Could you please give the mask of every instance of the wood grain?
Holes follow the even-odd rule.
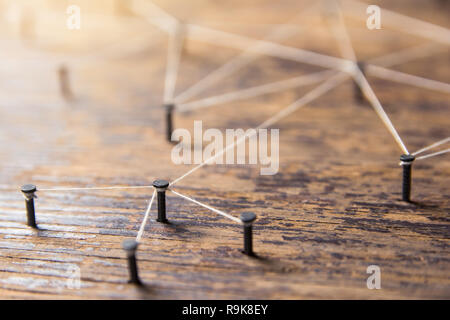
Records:
[[[280,171],[274,176],[260,176],[258,166],[208,165],[180,182],[175,189],[196,199],[238,217],[242,212],[253,211],[258,217],[254,229],[256,259],[241,255],[242,233],[241,226],[168,192],[168,225],[158,224],[153,210],[138,251],[138,264],[145,288],[129,285],[125,255],[120,242],[136,236],[152,190],[120,190],[61,192],[39,192],[36,200],[38,231],[27,228],[24,201],[18,186],[31,182],[41,188],[131,185],[149,185],[156,178],[174,180],[192,167],[172,164],[170,156],[173,145],[165,142],[162,104],[167,40],[166,36],[137,16],[119,11],[112,4],[86,6],[85,26],[79,31],[67,31],[60,24],[65,13],[57,2],[48,1],[37,10],[40,16],[53,15],[59,19],[38,20],[35,38],[25,44],[13,34],[13,28],[0,28],[1,57],[0,96],[0,297],[6,299],[378,299],[450,299],[449,263],[450,160],[447,155],[416,162],[413,168],[412,204],[400,201],[401,183],[400,150],[369,104],[353,101],[353,85],[350,80],[273,126],[280,129]],[[369,82],[411,152],[450,136],[448,95],[368,77]],[[154,2],[184,21],[202,22],[221,29],[262,39],[274,24],[286,21],[299,1],[189,2],[174,1]],[[309,86],[175,116],[175,126],[192,130],[194,120],[202,120],[205,128],[253,128],[315,87]],[[318,67],[262,56],[253,63],[206,91],[200,98],[319,71]],[[188,40],[182,58],[177,85],[177,95],[237,54],[237,50]],[[363,22],[347,18],[347,23],[358,58],[365,60],[428,41],[385,28],[380,31],[368,31]],[[318,11],[297,22],[305,29],[281,43],[339,57],[339,52]],[[448,49],[430,56],[392,69],[449,83],[450,77]],[[434,1],[383,1],[379,5],[449,28],[445,14]],[[82,63],[67,63],[76,101],[67,104],[58,94],[57,69],[61,55],[78,57],[88,54],[94,57]],[[367,290],[367,267],[374,264],[381,267],[382,290]],[[68,271],[73,264],[81,269],[81,289],[67,288]],[[125,43],[141,33],[143,46],[105,49],[118,40]]]

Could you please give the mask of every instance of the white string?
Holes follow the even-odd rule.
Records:
[[[450,85],[440,82],[406,74],[391,70],[381,68],[381,67],[367,65],[368,71],[381,78],[387,79],[391,79],[398,82],[407,83],[418,86],[434,90],[438,90],[446,92],[449,92],[450,88]],[[217,80],[218,80],[227,74],[227,72],[219,76],[214,81],[213,77],[207,77],[202,80],[192,87],[191,86],[191,90],[197,88],[202,90],[194,90],[190,92],[193,94],[195,94],[203,90],[202,85],[208,86]],[[176,80],[173,80],[174,78],[176,79],[176,71],[171,73],[173,75],[165,79],[172,79],[167,81],[171,84],[166,86],[167,90],[165,96],[168,97],[171,95],[170,92],[173,92]],[[342,36],[346,43],[351,45],[348,36]],[[230,70],[242,67],[237,64],[233,69],[233,66]],[[177,66],[173,68],[167,68],[170,70],[176,70]],[[178,61],[175,57],[174,59],[170,59],[170,61]],[[253,56],[244,54],[244,56],[251,57],[255,57]],[[229,67],[233,65],[230,65],[227,64],[222,67],[228,66]],[[243,64],[246,64],[244,60],[247,60],[243,58]],[[258,51],[258,48],[253,48]],[[221,68],[220,67],[217,71],[221,70]],[[405,51],[406,54],[409,51]],[[188,93],[189,90],[184,93]],[[179,96],[181,98],[183,94]],[[176,21],[176,19],[171,21]],[[247,48],[247,53],[249,51]],[[216,73],[218,75],[221,73]],[[419,52],[422,50],[418,50]],[[342,13],[341,18],[342,20]]]
[[[260,40],[256,40],[252,38],[239,35],[206,27],[190,24],[185,25],[188,38],[192,38],[201,41],[235,48],[290,60],[338,70],[348,72],[354,63],[348,60],[297,48],[286,46],[268,41]],[[154,20],[145,15],[149,22],[155,24]],[[142,12],[137,11],[136,14],[142,14]]]
[[[220,80],[230,75],[234,72],[242,68],[259,57],[248,48],[252,46],[258,46],[258,44],[251,44],[243,52],[212,72],[176,97],[175,102],[178,104],[182,103],[190,99],[194,96],[197,95]],[[307,10],[303,10],[292,19],[290,19],[287,23],[274,27],[264,38],[265,40],[278,41],[289,37],[298,32],[301,28],[293,29],[289,26],[290,21],[294,21],[311,10],[315,6],[310,6]]]
[[[136,242],[140,242],[141,239],[144,231],[145,226],[149,216],[149,214],[151,210],[152,204],[153,203],[157,190],[156,192],[156,188],[153,193],[150,201],[146,211],[138,233],[136,238]]]
[[[274,116],[260,124],[256,129],[266,128],[272,125],[276,122],[297,110],[303,106],[324,94],[339,84],[348,77],[348,73],[339,73],[324,82],[295,102],[279,112]],[[247,133],[214,155],[196,166],[181,176],[170,183],[170,187],[194,172],[223,154],[229,149],[243,142],[247,138],[249,138],[256,134],[257,130],[250,130],[249,134]]]
[[[46,188],[40,189],[42,188],[37,189],[37,191],[68,191],[87,190],[102,190],[121,189],[144,189],[153,188],[153,186],[113,186],[111,187],[90,187],[70,188]]]
[[[424,155],[416,158],[416,160],[421,160],[432,157],[446,153],[450,152],[450,148],[448,149],[447,149],[437,152],[430,154]]]
[[[220,95],[214,96],[188,103],[182,104],[177,106],[177,110],[181,112],[190,111],[215,105],[258,96],[259,95],[267,94],[289,89],[305,85],[313,84],[324,80],[334,73],[333,71],[323,71],[315,73],[301,76],[285,80],[275,82],[263,85],[235,91]]]
[[[450,141],[450,137],[446,137],[448,138],[443,139],[432,144],[417,151],[411,154],[414,155],[414,156],[424,152],[430,149],[434,148],[447,142]]]
[[[167,61],[165,81],[164,96],[164,103],[169,103],[173,101],[176,83],[177,82],[178,70],[181,58],[183,42],[184,35],[183,35],[181,30],[182,26],[178,25],[177,29],[169,34],[168,47]]]
[[[355,80],[365,95],[368,99],[374,109],[395,139],[399,145],[402,150],[407,154],[409,153],[407,149],[392,123],[387,115],[384,110],[382,106],[363,73],[359,67],[355,62],[354,64],[354,71],[353,76]],[[356,55],[349,36],[348,31],[345,25],[343,18],[341,9],[339,5],[335,1],[337,9],[336,11],[338,15],[340,28],[337,29],[341,35],[340,36],[335,33],[336,39],[344,39],[345,48],[341,46],[341,51],[354,61],[356,61]]]
[[[357,83],[360,87],[362,91],[371,104],[374,109],[389,131],[392,135],[397,143],[405,154],[410,154],[389,118],[385,112],[381,104],[376,96],[367,80],[362,72],[359,68],[356,68],[356,73],[355,71],[354,77]]]
[[[249,64],[254,60],[258,58],[258,56],[248,50],[246,50],[227,62],[217,69],[210,73],[205,77],[190,87],[175,98],[175,103],[179,104],[184,102],[188,100],[197,95],[209,87],[238,70]],[[292,35],[292,30],[286,33],[285,37]],[[278,40],[282,39],[281,35]],[[296,32],[299,30],[295,30]]]
[[[333,5],[334,12],[337,16],[339,23],[336,25],[332,19],[327,19],[329,29],[333,34],[337,41],[338,46],[341,53],[341,56],[349,60],[356,62],[357,60],[355,52],[353,47],[351,41],[350,37],[348,33],[339,3],[335,0],[332,2],[328,2],[329,6]]]
[[[410,47],[391,53],[378,57],[369,60],[369,63],[381,66],[382,67],[391,67],[399,64],[403,64],[411,61],[417,59],[424,58],[435,53],[447,50],[447,47],[440,46],[434,43],[427,43],[414,47]]]
[[[181,194],[177,192],[172,189],[169,189],[171,192],[187,200],[199,205],[212,211],[227,218],[236,222],[242,224],[242,222],[241,220],[226,213],[220,210],[214,208],[210,206],[200,202],[185,195]]]
[[[342,71],[348,71],[350,61],[343,59],[293,47],[286,46],[263,40],[257,40],[247,37],[223,31],[213,29],[196,25],[189,24],[187,25],[189,36],[200,41],[226,46],[258,53],[290,60],[309,64],[327,68],[336,69]],[[254,44],[249,49],[249,42]]]
[[[383,25],[390,25],[406,33],[407,33],[426,38],[445,44],[450,44],[450,33],[449,29],[401,14],[382,8],[381,12],[382,22]],[[367,15],[363,14],[367,8],[368,4],[352,0],[346,0],[342,2],[346,7],[345,12],[350,14],[359,19],[367,19]]]
[[[397,71],[384,68],[379,66],[371,65],[367,65],[366,70],[368,74],[384,79],[393,81],[401,83],[404,83],[424,88],[442,92],[446,93],[450,93],[450,84],[445,83],[425,78],[404,73]]]

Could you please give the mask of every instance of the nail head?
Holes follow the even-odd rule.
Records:
[[[403,162],[413,162],[415,160],[415,156],[414,156],[410,154],[404,154],[400,156],[400,160]]]
[[[245,223],[250,223],[256,220],[256,215],[252,212],[245,212],[241,214],[241,221]]]
[[[153,182],[153,186],[156,188],[160,189],[164,189],[168,188],[169,184],[170,183],[166,180],[164,180],[158,179],[160,180],[156,180]]]
[[[31,184],[26,184],[21,187],[21,191],[24,193],[33,193],[37,191],[37,189],[35,185]]]
[[[129,252],[136,251],[136,250],[138,246],[138,242],[136,240],[132,239],[127,239],[123,241],[122,244],[123,249]]]
[[[171,112],[175,109],[175,105],[173,104],[165,104],[164,106],[167,111]]]

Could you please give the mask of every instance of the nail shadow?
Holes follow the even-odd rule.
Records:
[[[409,203],[410,203],[421,208],[440,208],[440,206],[435,204],[428,204],[424,202],[414,201],[409,201]]]
[[[139,292],[141,296],[142,297],[144,298],[149,295],[154,293],[155,291],[151,286],[141,281],[141,283],[139,284],[135,284],[135,285]]]
[[[411,201],[406,201],[406,203],[416,206],[420,208],[429,209],[433,209],[440,208],[440,206],[436,204],[428,204],[424,202],[415,201],[413,200],[409,200]]]
[[[275,259],[265,256],[255,254],[252,256],[250,256],[253,260],[261,264],[261,266],[264,266],[264,269],[267,271],[283,274],[284,274],[289,270],[295,270],[296,266],[291,263],[287,262],[284,262],[279,259]]]
[[[169,220],[165,222],[156,222],[163,225],[169,229],[173,234],[173,235],[178,237],[184,239],[193,235],[200,237],[204,235],[204,233],[202,232],[196,231],[194,232],[187,228],[186,225],[174,221]]]
[[[238,251],[245,256],[255,261],[258,261],[263,263],[267,263],[271,264],[272,263],[276,261],[274,260],[273,260],[266,256],[263,256],[259,254],[254,252],[250,255],[245,254],[243,250]]]
[[[267,257],[259,255],[256,253],[254,253],[250,255],[245,254],[242,250],[241,253],[245,255],[251,259],[262,262],[266,263],[272,261]]]
[[[47,231],[51,231],[50,230],[39,227],[40,226],[32,227],[28,226],[28,228],[29,228],[37,233],[38,236],[40,236],[40,233]]]
[[[174,140],[168,140],[166,136],[164,136],[164,140],[167,144],[171,145],[175,145],[180,143],[180,141]],[[175,130],[176,130],[176,128],[172,129]]]

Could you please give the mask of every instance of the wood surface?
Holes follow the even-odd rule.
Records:
[[[38,192],[36,202],[38,231],[27,227],[24,200],[18,189],[24,183],[34,183],[38,188],[149,185],[155,178],[174,180],[193,166],[173,164],[170,157],[173,146],[165,141],[162,103],[167,51],[167,35],[136,15],[118,10],[110,3],[79,2],[87,7],[81,30],[68,31],[65,27],[65,7],[57,1],[41,1],[31,38],[18,37],[12,23],[4,17],[9,1],[1,1],[0,72],[0,298],[5,299],[445,299],[450,299],[449,265],[450,159],[446,154],[413,164],[412,204],[401,201],[400,149],[368,103],[354,101],[353,82],[348,81],[273,126],[280,129],[280,171],[274,176],[260,176],[258,166],[208,165],[178,183],[174,189],[237,217],[248,210],[259,216],[254,226],[254,246],[258,259],[242,255],[242,229],[239,225],[168,192],[168,225],[158,223],[153,209],[138,251],[138,264],[144,288],[128,284],[128,273],[122,240],[136,237],[153,190],[125,190]],[[449,95],[370,77],[368,81],[411,152],[450,136]],[[170,1],[154,1],[179,19],[260,39],[276,24],[285,23],[303,3],[298,1]],[[175,115],[175,127],[192,130],[194,120],[202,120],[204,128],[253,128],[318,85],[313,85]],[[316,66],[263,56],[193,100],[322,70]],[[368,31],[364,21],[345,16],[358,59],[366,60],[431,41],[384,27],[380,30]],[[176,90],[177,95],[238,54],[238,50],[187,40],[182,56]],[[339,57],[340,52],[318,9],[292,25],[302,26],[297,34],[279,43]],[[380,6],[449,28],[448,15],[437,1],[376,1]],[[448,46],[442,52],[391,68],[400,71],[448,83],[450,79]],[[59,94],[57,67],[66,61],[75,98],[68,104]],[[368,290],[366,285],[368,265],[381,267],[381,290]],[[67,288],[67,270],[73,264],[81,269],[81,289]],[[72,57],[91,57],[76,63]]]

